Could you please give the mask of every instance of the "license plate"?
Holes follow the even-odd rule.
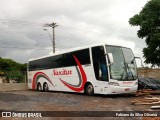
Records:
[[[126,88],[125,91],[130,91],[130,88]]]

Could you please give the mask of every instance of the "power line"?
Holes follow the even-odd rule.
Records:
[[[69,26],[64,26],[64,25],[60,27],[61,29],[61,27],[66,28],[72,30],[74,30],[75,33],[75,31],[85,34],[87,33],[89,35],[88,33],[91,33],[91,35],[95,34],[94,35],[100,34],[102,35],[106,35],[109,36],[107,35],[118,37],[122,37],[122,38],[125,36],[118,35],[118,36],[113,34],[107,33],[108,34],[104,33],[100,33],[95,31],[87,30],[85,28],[85,31],[83,31],[77,28]],[[2,22],[8,23],[15,24],[21,25],[19,24],[25,25],[23,24],[30,25],[35,25],[38,26],[36,25],[41,26],[45,24],[43,23],[31,22],[22,20],[18,20],[4,19],[0,19],[1,23]]]
[[[76,31],[81,33],[89,35],[88,33],[92,33],[90,34],[93,35],[97,35],[98,34],[105,35],[109,36],[108,35],[112,36],[116,36],[117,38],[117,35],[111,34],[107,33],[109,34],[104,33],[100,33],[95,31],[87,30],[83,31],[77,28],[69,26],[61,26],[60,29],[61,27],[66,28],[72,30],[74,30],[74,33]],[[26,21],[18,20],[14,20],[4,19],[0,19],[0,21],[8,23],[16,24],[20,25],[18,24],[22,24],[35,25],[41,26],[45,23],[38,23]],[[123,36],[118,36],[121,37],[125,37]]]
[[[42,48],[45,47],[49,47],[51,45],[49,44],[45,44],[43,45],[36,45],[33,47],[39,47],[37,48],[42,47]],[[11,42],[0,42],[2,43],[6,44],[4,43],[8,44]],[[24,45],[24,43],[18,43],[20,45]],[[18,46],[13,46],[14,47],[20,47]],[[8,46],[7,46],[3,46],[7,48]],[[9,46],[9,47],[13,47],[11,46]],[[15,44],[17,45],[17,43]],[[25,49],[25,48],[24,47],[24,49]]]
[[[76,42],[77,45],[78,43],[78,45],[83,43],[84,41],[84,36],[99,36],[104,35],[102,36],[107,36],[107,39],[109,35],[110,38],[116,38],[120,37],[124,38],[124,36],[117,35],[111,34],[102,33],[90,30],[85,30],[83,31],[77,28],[69,26],[61,26],[61,27],[57,27],[61,29],[62,27],[63,31],[65,27],[65,29],[70,29],[66,31],[68,32],[67,33],[70,35],[66,35],[65,34],[64,39],[63,38],[59,40],[61,40],[65,40],[69,42],[70,40],[70,44],[71,44],[75,45],[75,42],[72,40],[75,40],[71,37],[73,36],[73,37],[78,35],[81,34],[82,34],[81,37],[82,37],[81,40],[77,41]],[[26,32],[16,31],[10,31],[14,34],[18,36],[15,37],[22,38],[22,36],[17,35],[20,34],[25,34],[26,38],[27,37],[30,39],[34,39],[32,40],[36,39],[34,40],[39,39],[46,38],[43,33],[39,34]],[[0,19],[0,21],[3,21],[7,23],[7,22],[13,24],[24,25],[22,24],[30,25],[35,24],[39,26],[42,26],[42,23],[36,23],[25,21],[18,20],[14,20]],[[9,33],[11,32],[5,31],[1,32],[1,31],[0,29],[0,34],[4,34],[2,35],[7,36],[9,35],[7,33],[11,34]],[[34,37],[32,36],[28,37],[28,35],[26,35],[26,34],[35,35]],[[89,41],[88,43],[94,42],[96,40],[91,40],[93,41]],[[52,43],[54,48],[55,48],[55,44],[53,43]],[[18,43],[20,41],[13,41]],[[49,44],[46,45],[47,46],[49,46]],[[60,45],[64,47],[66,46]],[[45,45],[41,45],[44,46],[46,46]],[[128,37],[127,39],[129,39]],[[58,45],[57,47],[59,47]],[[73,31],[75,32],[72,32]],[[40,36],[41,35],[43,36]],[[30,38],[31,37],[33,38]],[[21,42],[20,43],[21,45]]]
[[[2,19],[0,19],[0,20],[0,21],[8,23],[16,24],[20,25],[18,24],[22,24],[35,25],[41,26],[45,23],[35,23],[27,21],[17,20]],[[87,33],[92,33],[92,35],[95,34],[95,35],[99,34],[103,34],[105,33],[100,33],[95,31],[87,30],[83,31],[77,28],[72,27],[68,26],[61,26],[61,27],[74,30],[75,33],[75,31],[79,32],[87,34],[85,33],[89,34]],[[51,26],[52,25],[53,25],[52,28],[53,26],[54,28],[54,24],[53,23],[51,24],[46,24],[44,24],[49,26],[47,27],[51,27]],[[116,35],[110,34],[104,34],[106,35],[110,35],[114,36]]]
[[[31,32],[27,32],[17,31],[10,31],[12,30],[8,31],[4,31],[0,30],[0,34],[4,35],[3,34],[9,35],[8,34],[8,33],[11,34],[11,33],[14,34],[19,34],[32,35],[47,35],[44,33],[39,33],[39,34]]]
[[[42,26],[44,23],[30,22],[28,21],[18,20],[4,19],[0,19],[1,22],[4,23],[15,24],[19,24],[17,25],[21,24],[26,25],[24,24],[29,25]]]
[[[0,45],[1,48],[11,48],[24,49],[43,49],[41,48],[45,49],[49,49],[48,48],[44,48],[44,46],[32,47],[24,47],[12,46],[4,46]]]

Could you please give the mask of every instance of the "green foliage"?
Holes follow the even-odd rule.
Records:
[[[143,49],[143,53],[145,58],[146,58],[145,63],[149,63],[153,65],[151,66],[156,66],[154,65],[160,66],[160,0],[149,0],[151,1],[147,2],[143,9],[141,10],[139,14],[134,15],[129,21],[129,24],[133,26],[140,26],[140,28],[137,33],[138,37],[141,38],[145,38],[145,39],[147,46],[147,47]]]
[[[23,72],[19,71],[17,71],[11,70],[13,71],[8,71],[6,75],[6,79],[9,80],[16,80],[18,83],[23,81],[25,76],[24,76]]]
[[[4,72],[5,73],[4,75],[8,81],[12,79],[12,80],[16,80],[18,82],[22,82],[24,80],[25,74],[27,71],[27,64],[21,64],[14,61],[10,59],[8,59],[0,58],[0,72]]]
[[[7,61],[5,59],[1,58],[0,59],[0,71],[5,72],[6,72],[9,67],[9,65]]]

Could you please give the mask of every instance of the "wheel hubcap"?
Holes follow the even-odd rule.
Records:
[[[88,93],[91,93],[93,89],[92,85],[89,85],[88,88]]]
[[[38,89],[41,90],[41,86],[39,85]]]
[[[46,83],[44,86],[45,91],[49,90],[48,89],[48,87]]]

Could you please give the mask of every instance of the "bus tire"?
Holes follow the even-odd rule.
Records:
[[[48,91],[48,85],[49,84],[45,83],[43,85],[43,91],[46,92]]]
[[[94,89],[92,84],[88,83],[85,87],[85,93],[90,96],[94,95]]]
[[[38,83],[37,86],[37,91],[40,91],[38,92],[42,91],[42,87],[40,83]]]

